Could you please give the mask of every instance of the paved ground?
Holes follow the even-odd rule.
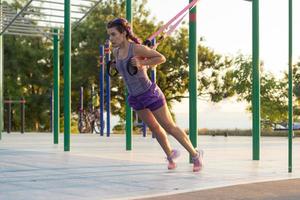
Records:
[[[300,179],[289,179],[291,180],[275,181],[259,183],[245,184],[225,187],[214,189],[200,190],[195,192],[191,192],[172,195],[163,196],[151,198],[146,198],[142,200],[175,200],[173,199],[180,200],[240,200],[300,200]]]
[[[293,173],[287,173],[287,137],[262,137],[261,142],[261,161],[251,161],[252,138],[248,137],[224,137],[200,136],[198,142],[205,152],[205,168],[199,173],[191,173],[192,167],[188,162],[188,154],[171,138],[172,146],[181,150],[182,154],[178,161],[178,168],[174,171],[167,171],[163,153],[156,141],[150,137],[144,138],[137,136],[133,137],[133,151],[125,151],[125,136],[100,137],[96,135],[71,135],[71,152],[63,152],[63,143],[61,134],[59,146],[52,144],[52,135],[32,133],[22,135],[18,133],[8,134],[4,133],[0,145],[0,200],[42,200],[46,199],[67,200],[132,199],[138,199],[205,190],[210,189],[223,187],[249,183],[300,178],[300,138],[294,139]],[[256,196],[249,196],[245,188],[245,196],[241,191],[240,196],[250,199]],[[278,190],[269,191],[275,194]]]

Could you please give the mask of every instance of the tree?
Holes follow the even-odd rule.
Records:
[[[276,78],[272,73],[263,71],[263,64],[260,68],[261,79],[260,83],[261,85],[260,89],[261,93],[261,118],[263,122],[270,122],[267,124],[262,123],[267,127],[272,124],[277,123],[283,122],[287,121],[288,99],[287,93],[288,89],[287,73],[283,79]],[[252,65],[251,58],[241,55],[239,55],[231,61],[230,67],[227,70],[225,74],[222,78],[222,84],[214,92],[223,97],[216,100],[221,100],[228,97],[237,96],[239,101],[246,101],[249,103],[248,110],[252,112],[251,100],[252,102]]]
[[[298,61],[293,67],[293,81],[294,85],[293,92],[297,101],[296,102],[294,105],[294,115],[296,116],[296,120],[299,120],[300,114],[300,62]]]
[[[4,98],[7,99],[18,100],[22,97],[24,97],[26,101],[26,119],[25,123],[26,131],[34,130],[36,131],[45,130],[49,130],[50,114],[50,101],[52,76],[51,61],[52,63],[51,57],[52,53],[51,49],[52,43],[45,38],[39,38],[18,36],[4,35]],[[13,119],[15,131],[20,129],[20,105],[14,105],[13,109],[14,114]],[[22,8],[27,1],[22,0],[20,1],[13,1],[9,5],[16,10]],[[3,3],[8,5],[6,2]]]
[[[8,98],[17,100],[24,96],[26,103],[26,110],[31,111],[29,117],[26,118],[26,129],[38,131],[40,124],[43,124],[49,128],[50,115],[49,112],[50,105],[51,83],[52,74],[51,71],[51,61],[49,58],[51,54],[48,43],[39,38],[8,36],[4,36],[4,84],[4,98]],[[19,128],[19,109],[16,109],[14,117],[15,124],[17,129]]]

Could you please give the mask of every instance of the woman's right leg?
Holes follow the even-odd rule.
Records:
[[[166,104],[165,105],[158,109],[153,111],[153,114],[159,123],[164,129],[178,140],[189,152],[192,156],[193,164],[194,162],[193,171],[197,172],[201,170],[203,165],[203,161],[202,159],[203,155],[203,151],[200,150],[198,151],[194,148],[190,140],[184,131],[177,126],[174,122],[168,108]]]
[[[152,112],[148,109],[145,109],[136,111],[137,112],[139,117],[143,120],[143,122],[147,124],[147,125],[154,134],[155,132],[156,138],[157,140],[160,145],[164,151],[168,158],[169,157],[170,157],[172,153],[172,150],[165,131],[157,121]]]
[[[162,127],[166,131],[174,137],[190,154],[190,155],[194,157],[198,155],[196,150],[193,146],[189,138],[185,132],[175,124],[173,120],[169,110],[166,104],[154,111],[152,111],[154,116],[157,121]]]

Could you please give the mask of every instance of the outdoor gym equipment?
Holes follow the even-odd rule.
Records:
[[[4,100],[4,104],[8,105],[7,106],[7,133],[9,133],[11,132],[12,124],[12,104],[20,104],[20,112],[21,128],[20,132],[23,133],[24,133],[25,127],[25,104],[26,102],[24,98],[19,99],[21,100]]]

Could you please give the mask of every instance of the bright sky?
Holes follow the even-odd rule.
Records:
[[[230,55],[237,55],[238,52],[251,55],[252,51],[252,3],[242,0],[200,0],[197,7],[198,33],[198,38],[205,37],[205,44],[219,53]],[[260,0],[260,58],[264,61],[265,69],[270,70],[275,73],[286,70],[288,66],[288,62],[287,58],[288,54],[288,0]],[[190,1],[186,0],[148,0],[147,8],[151,10],[152,16],[154,16],[159,20],[167,21],[182,9]],[[294,21],[293,25],[294,31],[293,53],[294,63],[300,58],[300,11],[295,8],[300,8],[300,1],[293,0],[293,4],[294,10],[293,15]]]
[[[252,55],[252,3],[242,0],[201,0],[197,6],[198,34],[198,38],[205,37],[205,45],[216,51],[218,53],[235,56],[240,52],[248,55]],[[277,74],[287,70],[288,66],[288,0],[260,0],[260,59],[264,61],[265,69]],[[198,101],[198,128],[251,128],[251,115],[245,111],[246,103],[236,103],[235,99],[230,99],[217,104],[214,104],[202,101]],[[160,21],[162,20],[166,22],[182,9],[190,1],[186,0],[148,0],[146,7],[150,9],[152,14]],[[293,20],[294,36],[293,41],[293,55],[294,63],[298,61],[300,56],[300,13],[296,8],[300,8],[300,1],[293,1]],[[184,128],[188,128],[188,110],[188,100],[184,100],[183,102],[174,104],[177,123]]]

